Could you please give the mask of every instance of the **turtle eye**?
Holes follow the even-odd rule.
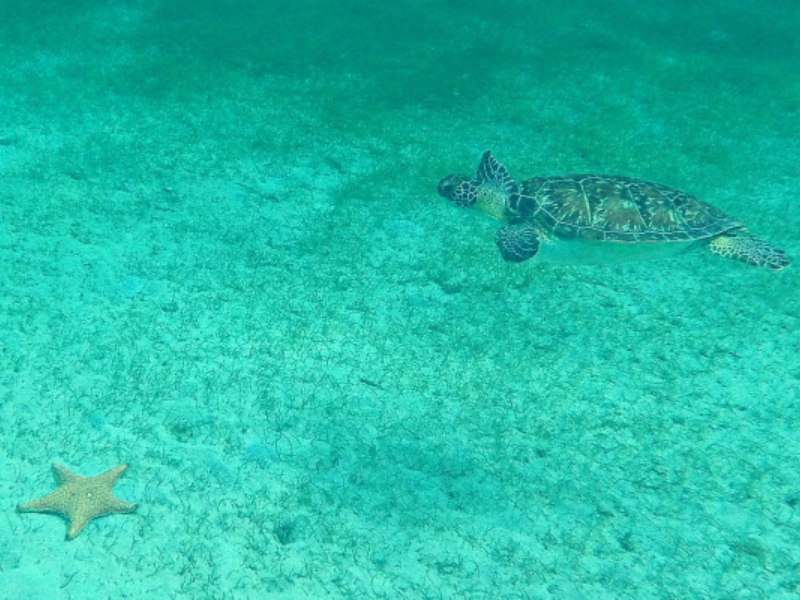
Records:
[[[451,199],[453,198],[453,194],[456,186],[451,177],[446,177],[439,182],[438,187],[438,193],[442,196]]]

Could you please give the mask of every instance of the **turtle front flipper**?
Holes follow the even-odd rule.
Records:
[[[476,177],[479,184],[487,184],[495,188],[507,197],[517,191],[517,184],[511,177],[507,168],[498,162],[494,157],[491,151],[487,150],[482,156],[477,171]]]
[[[525,221],[518,221],[498,229],[495,235],[495,242],[499,249],[502,256],[506,261],[515,262],[521,262],[531,258],[537,254],[540,244],[539,236],[536,230],[532,225]]]
[[[780,270],[789,266],[790,262],[785,255],[784,251],[774,247],[765,241],[751,234],[745,228],[726,232],[713,239],[709,244],[710,250],[716,254],[755,266],[773,270]]]

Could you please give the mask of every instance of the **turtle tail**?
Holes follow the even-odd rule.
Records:
[[[774,247],[764,240],[753,235],[745,229],[739,229],[721,234],[710,242],[709,247],[713,253],[745,263],[753,266],[760,267],[775,271],[783,269],[789,266],[790,262],[786,256],[784,251]]]

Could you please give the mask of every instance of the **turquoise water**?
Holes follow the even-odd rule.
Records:
[[[774,273],[699,252],[657,261],[590,266],[503,263],[492,241],[497,222],[454,208],[435,192],[441,176],[473,170],[488,147],[519,178],[590,171],[639,177],[686,190],[736,216],[798,261],[800,220],[800,5],[782,1],[692,2],[575,1],[565,9],[545,1],[456,2],[127,0],[0,2],[0,538],[0,586],[8,598],[216,598],[791,599],[800,597],[800,434],[800,312],[797,267]],[[131,465],[113,489],[118,498],[140,505],[135,513],[92,520],[74,541],[65,541],[66,521],[55,516],[16,513],[16,505],[55,490],[51,462],[91,476],[126,462]]]

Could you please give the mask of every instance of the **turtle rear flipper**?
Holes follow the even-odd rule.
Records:
[[[787,267],[790,263],[783,250],[774,247],[765,241],[751,234],[743,228],[721,234],[712,240],[709,244],[709,249],[714,253],[754,266],[776,271]]]
[[[540,240],[536,229],[530,224],[524,221],[519,221],[498,229],[495,235],[495,242],[499,249],[502,256],[506,261],[515,262],[521,262],[531,258],[537,254],[540,244]]]

